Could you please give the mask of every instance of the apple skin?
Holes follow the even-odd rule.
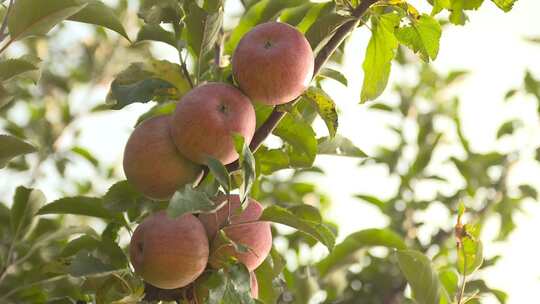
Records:
[[[130,259],[135,271],[139,275],[148,283],[162,289],[173,289],[182,287],[191,283],[201,275],[206,267],[209,255],[209,245],[204,226],[193,214],[185,214],[177,218],[170,218],[165,211],[160,211],[146,218],[134,231],[129,247]]]
[[[218,83],[209,83],[191,90],[180,100],[174,113],[171,125],[171,133],[177,149],[186,157],[192,161],[201,164],[205,164],[209,155],[225,164],[235,161],[238,157],[232,137],[233,133],[237,133],[243,136],[247,142],[251,141],[255,131],[256,123],[255,111],[249,99],[238,89],[230,85]]]
[[[165,115],[151,118],[138,125],[129,138],[124,151],[123,167],[127,180],[139,191],[149,198],[157,200],[166,200],[170,198],[176,190],[189,183],[193,183],[202,176],[202,167],[190,161],[181,155],[177,150],[170,135],[169,128],[171,116]]]
[[[245,265],[249,271],[255,270],[265,259],[271,250],[272,244],[272,238],[270,222],[262,222],[250,223],[258,220],[262,214],[263,208],[261,204],[250,198],[246,209],[240,213],[238,213],[240,206],[240,199],[238,195],[230,195],[231,212],[230,227],[226,226],[229,208],[227,203],[214,213],[206,214],[200,214],[199,219],[203,224],[211,244],[211,252],[209,262],[212,267],[219,269],[227,258],[233,256]],[[249,248],[249,252],[237,252],[231,244],[223,244],[222,238],[216,236],[221,228],[233,242],[243,245]],[[215,201],[220,204],[225,201],[226,196],[219,196]]]
[[[241,39],[233,55],[232,62],[233,74],[241,90],[254,101],[267,105],[276,105],[286,103],[293,100],[302,94],[308,87],[314,73],[314,55],[309,43],[302,33],[295,28],[287,24],[278,22],[268,22],[256,26]]]

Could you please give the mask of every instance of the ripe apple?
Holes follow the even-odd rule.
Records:
[[[238,195],[230,195],[228,203],[215,212],[208,214],[200,214],[199,217],[205,228],[208,236],[211,241],[211,251],[209,263],[213,268],[219,268],[230,256],[234,257],[244,264],[248,270],[253,271],[263,262],[271,250],[272,244],[272,237],[270,223],[266,222],[257,222],[263,211],[262,204],[250,198],[245,210],[241,211],[240,206],[240,199]],[[245,246],[249,249],[247,252],[237,252],[232,244],[225,244],[222,238],[218,236],[218,232],[221,228],[224,231],[228,238],[237,244]],[[215,199],[217,203],[222,203],[226,200],[226,196],[222,196]],[[231,216],[228,224],[227,220],[229,213],[229,203]]]
[[[302,33],[288,24],[276,22],[268,22],[256,26],[241,39],[233,55],[232,62],[233,74],[241,90],[254,101],[269,105],[276,105],[286,103],[295,99],[305,91],[311,80],[314,70],[314,56],[309,43]]]
[[[177,150],[170,135],[169,126],[171,116],[167,115],[163,115],[148,119],[138,126],[131,135],[125,147],[123,163],[124,171],[127,179],[135,188],[148,197],[157,200],[165,200],[170,198],[178,188],[180,188],[186,184],[195,182],[202,174],[202,167],[190,161],[181,155]]]
[[[208,83],[192,90],[185,95],[178,104],[173,116],[171,127],[171,133],[177,148],[185,157],[199,164],[205,164],[208,156],[215,158],[226,164],[233,162],[238,158],[232,136],[235,133],[242,135],[248,143],[251,139],[255,131],[256,123],[255,111],[249,99],[236,88],[227,84],[213,83]]]
[[[194,281],[206,269],[209,253],[209,245],[204,226],[193,214],[185,214],[177,218],[170,218],[165,211],[160,211],[146,218],[135,230],[129,247],[130,259],[136,273],[140,275],[148,284],[164,289],[173,289],[185,286]]]

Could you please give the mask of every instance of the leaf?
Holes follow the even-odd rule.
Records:
[[[107,209],[114,212],[122,212],[127,211],[131,208],[137,205],[138,203],[143,197],[128,181],[124,180],[116,183],[111,186],[103,198],[103,206]]]
[[[297,229],[313,237],[327,247],[331,251],[335,242],[335,234],[323,223],[313,221],[303,218],[287,209],[274,205],[265,209],[260,217],[260,221],[269,221],[289,226]]]
[[[254,156],[251,151],[248,144],[243,137],[237,134],[233,134],[233,138],[238,155],[239,153],[239,158],[240,166],[242,170],[242,183],[240,187],[240,199],[242,206],[246,201],[248,196],[256,179],[256,165]]]
[[[228,171],[224,165],[218,160],[214,158],[210,157],[206,158],[208,159],[207,165],[210,171],[215,177],[216,179],[221,185],[227,193],[231,190],[231,179]]]
[[[0,82],[8,80],[16,76],[25,75],[29,74],[29,72],[38,71],[39,69],[34,60],[29,60],[28,56],[24,56],[19,58],[5,60],[0,62]],[[38,78],[32,77],[30,78],[36,83]]]
[[[221,9],[214,13],[210,14],[193,2],[189,7],[189,12],[185,18],[187,42],[193,53],[200,59],[212,49],[219,36],[219,32],[223,22],[223,10]]]
[[[459,279],[459,274],[456,269],[455,269],[451,267],[447,267],[440,270],[439,271],[439,278],[443,286],[447,292],[447,293],[451,295],[456,293],[458,289]]]
[[[474,273],[482,265],[484,257],[483,256],[483,247],[482,242],[478,239],[479,235],[479,227],[471,224],[467,224],[463,226],[465,234],[462,238],[462,248],[458,248],[458,271],[463,274],[467,274],[468,275]]]
[[[510,12],[508,11],[512,10],[513,6],[517,0],[490,0],[494,3],[502,10],[505,12]]]
[[[364,77],[363,85],[361,95],[361,103],[377,98],[384,90],[387,84],[391,68],[391,63],[396,53],[398,45],[398,41],[394,35],[394,28],[399,25],[400,18],[396,13],[391,13],[382,15],[378,19],[372,18],[372,35],[367,47],[366,53],[363,65]]]
[[[318,77],[323,78],[332,79],[339,82],[345,86],[348,86],[348,81],[346,77],[340,72],[336,70],[329,68],[322,68],[318,75]]]
[[[435,304],[440,303],[442,297],[447,303],[451,303],[451,302],[447,294],[443,290],[437,274],[432,267],[431,261],[424,255],[418,251],[408,250],[397,250],[396,254],[399,266],[403,274],[411,287],[413,297],[418,304]]]
[[[335,33],[339,27],[348,21],[353,20],[351,17],[344,16],[336,13],[331,13],[319,18],[310,26],[305,35],[311,46],[313,50],[314,54],[317,54],[320,50],[331,38]]]
[[[521,126],[521,124],[522,124],[520,120],[512,120],[504,123],[500,126],[497,132],[496,138],[498,139],[506,135],[512,135],[517,127]]]
[[[82,147],[76,146],[71,149],[71,153],[72,152],[82,157],[92,164],[94,167],[98,167],[99,165],[99,160],[92,155],[91,152],[86,149]]]
[[[112,9],[100,1],[94,0],[83,0],[79,2],[82,2],[88,4],[82,9],[75,14],[68,18],[69,20],[91,24],[105,27],[116,32],[130,41],[129,37],[126,32],[123,26],[113,9]]]
[[[386,203],[376,197],[368,195],[358,194],[354,196],[355,197],[365,201],[377,207],[382,211],[384,212],[386,209]]]
[[[265,175],[269,175],[276,171],[287,168],[290,168],[290,162],[288,154],[284,151],[280,149],[272,149],[270,150],[264,147],[259,148],[255,154],[256,162],[261,174]]]
[[[250,274],[247,268],[242,264],[235,264],[227,269],[228,282],[227,287],[225,291],[223,299],[223,303],[255,304],[255,300],[251,298],[250,289]]]
[[[358,157],[363,158],[368,157],[363,151],[358,148],[348,139],[340,135],[337,135],[333,138],[327,137],[323,137],[318,139],[318,154],[324,154],[340,156],[354,157]]]
[[[24,238],[24,236],[28,234],[32,227],[34,222],[34,217],[41,206],[45,203],[46,199],[44,195],[41,191],[20,186],[16,189],[13,201],[13,204],[11,208],[10,219],[12,235],[14,241],[20,238]]]
[[[217,209],[219,206],[215,204],[212,200],[210,200],[206,193],[193,189],[191,185],[186,185],[184,189],[175,193],[171,199],[167,211],[168,215],[175,218],[187,213],[211,212]]]
[[[70,257],[75,255],[83,250],[90,252],[97,248],[99,245],[99,240],[89,235],[83,235],[79,237],[72,240],[68,243],[66,245],[62,250],[60,254],[61,257]]]
[[[75,277],[80,277],[87,276],[104,274],[118,269],[111,265],[106,264],[86,251],[82,251],[77,254],[68,268],[69,274]]]
[[[405,249],[406,245],[401,237],[393,231],[385,229],[368,229],[356,232],[346,237],[344,241],[336,245],[329,255],[316,264],[317,268],[321,276],[324,276],[336,267],[347,263],[347,258],[359,250],[366,247],[381,246],[399,249]]]
[[[174,34],[164,29],[160,25],[145,24],[141,28],[137,36],[136,43],[144,41],[157,41],[165,43],[170,45],[176,48],[176,44]]]
[[[430,59],[433,60],[437,57],[441,35],[441,27],[438,21],[434,18],[428,15],[424,14],[417,20],[413,19],[411,25],[397,29],[395,35],[399,42],[405,45],[414,52],[420,54],[420,56],[424,61],[429,62]]]
[[[319,114],[325,123],[329,131],[330,137],[334,137],[337,131],[338,125],[338,115],[334,101],[322,89],[312,86],[305,91],[304,95],[311,103],[316,109]]]
[[[280,123],[273,133],[291,145],[295,149],[289,153],[289,157],[293,166],[298,167],[308,167],[312,165],[315,159],[317,152],[317,140],[315,136],[315,133],[310,125],[303,120],[295,118],[290,115],[286,115]]]
[[[35,152],[37,148],[13,136],[7,135],[0,135],[0,169],[6,166],[9,161],[14,158],[18,156],[26,154]]]
[[[99,198],[79,196],[77,197],[68,197],[59,199],[44,206],[38,212],[39,215],[50,214],[69,214],[89,216],[105,219],[114,220],[120,223],[123,223],[123,218],[121,214],[112,212],[103,206],[103,200]]]
[[[528,197],[534,200],[538,200],[538,192],[533,186],[524,184],[518,187],[521,192],[523,198],[524,196],[524,198]]]
[[[245,34],[255,26],[261,23],[276,19],[279,14],[283,9],[297,6],[303,4],[304,0],[262,0],[251,6],[244,15],[243,15],[238,24],[233,30],[228,40],[225,45],[225,53],[231,54],[236,47],[238,43]]]
[[[176,0],[141,0],[141,7],[138,14],[140,17],[144,19],[145,23],[155,25],[162,23],[160,22],[169,23],[178,23],[182,20],[183,14],[182,9],[180,1]]]
[[[133,63],[127,69],[120,73],[112,83],[108,99],[113,102],[112,109],[120,109],[132,103],[144,103],[154,99],[177,100],[191,89],[189,82],[181,72],[180,66],[165,60],[150,60],[146,63]]]
[[[13,5],[8,22],[9,33],[12,40],[20,40],[26,37],[44,35],[52,29],[57,24],[83,9],[88,4],[73,0],[49,0],[45,1],[33,0],[16,0]]]

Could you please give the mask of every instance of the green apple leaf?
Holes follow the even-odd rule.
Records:
[[[45,203],[46,199],[44,195],[41,191],[20,186],[16,189],[11,210],[10,219],[13,236],[14,239],[24,238],[32,228],[35,221],[35,216],[41,206]]]
[[[323,137],[318,139],[318,154],[324,154],[340,156],[354,157],[358,157],[362,158],[369,157],[363,151],[354,145],[352,141],[340,135],[337,135],[332,138],[330,137]]]
[[[79,196],[77,197],[68,197],[59,199],[44,206],[38,212],[39,215],[50,214],[66,214],[81,215],[117,221],[119,223],[123,223],[124,220],[121,214],[112,212],[104,207],[104,201],[99,198]]]
[[[289,156],[292,165],[299,167],[308,167],[314,162],[317,152],[317,140],[315,136],[315,133],[310,125],[301,119],[296,118],[291,115],[286,115],[280,123],[273,133],[277,136],[283,139],[286,143],[290,144],[294,151],[290,151]]]
[[[281,149],[268,149],[264,146],[259,148],[255,154],[256,163],[262,175],[269,175],[276,171],[283,169],[290,168],[290,160],[287,152],[286,152]]]
[[[226,167],[218,160],[214,158],[210,157],[207,160],[207,165],[210,171],[226,192],[229,192],[231,189],[231,179],[228,171]]]
[[[322,277],[338,266],[342,266],[355,261],[347,258],[349,257],[359,250],[363,248],[377,246],[382,246],[390,248],[405,249],[406,246],[401,236],[390,230],[382,229],[369,229],[356,232],[346,237],[344,241],[336,245],[332,251],[328,256],[316,264],[317,268]]]
[[[214,13],[208,13],[194,2],[189,5],[189,11],[185,19],[187,42],[193,53],[200,59],[212,49],[219,36],[219,32],[223,22],[223,10],[219,9]]]
[[[33,80],[35,84],[39,77],[39,72],[37,74],[37,78],[34,72],[39,71],[39,65],[38,67],[37,63],[40,60],[37,58],[32,58],[27,55],[19,58],[0,61],[0,82],[3,82],[17,76],[22,76],[32,74],[29,78]]]
[[[80,251],[75,257],[71,263],[68,268],[68,273],[75,277],[79,277],[96,275],[100,275],[119,269],[111,264],[106,264],[86,251]]]
[[[122,212],[127,211],[131,208],[137,205],[143,198],[142,194],[139,193],[128,181],[124,180],[116,183],[109,188],[107,192],[103,198],[103,204],[105,208],[114,212]]]
[[[167,211],[168,215],[175,218],[187,213],[211,212],[217,209],[219,206],[214,203],[208,196],[205,192],[200,191],[193,189],[191,185],[186,185],[183,189],[176,192],[171,199]]]
[[[324,223],[317,221],[313,221],[313,217],[300,213],[294,213],[293,210],[288,209],[274,205],[272,205],[264,210],[259,220],[262,221],[268,221],[290,226],[313,237],[327,247],[330,252],[334,246],[335,240],[335,235]]]
[[[338,115],[335,104],[331,97],[325,92],[321,89],[317,87],[312,86],[305,91],[304,95],[311,103],[316,109],[319,114],[325,123],[328,129],[330,137],[334,137],[337,131],[338,125]]]
[[[345,16],[335,13],[331,13],[319,18],[310,26],[305,35],[311,46],[316,55],[320,50],[331,38],[335,33],[339,27],[348,21],[352,20],[352,17]]]
[[[462,227],[466,233],[462,240],[462,248],[458,248],[458,271],[463,274],[467,274],[468,275],[474,273],[482,265],[484,257],[483,256],[483,247],[482,243],[479,239],[479,227],[471,224],[467,224]]]
[[[138,15],[148,24],[157,25],[163,22],[166,23],[179,23],[184,15],[181,6],[181,2],[177,0],[142,0],[140,9]]]
[[[372,19],[372,35],[368,45],[363,65],[364,74],[364,78],[361,96],[361,103],[377,98],[384,90],[387,84],[391,68],[391,63],[396,53],[398,45],[398,41],[394,34],[394,28],[399,25],[400,17],[394,13],[388,13]]]
[[[345,86],[348,86],[348,81],[346,77],[340,72],[336,70],[329,68],[322,68],[317,77],[319,78],[323,78],[332,79],[339,82]]]
[[[457,293],[459,282],[459,275],[458,271],[454,268],[450,267],[446,267],[444,268],[439,270],[438,275],[443,287],[444,287],[448,294],[452,295]]]
[[[75,0],[49,0],[45,1],[37,0],[16,0],[13,5],[8,22],[9,33],[12,40],[20,40],[26,37],[44,35],[51,30],[54,26],[83,9],[88,4]]]
[[[414,19],[409,26],[403,27],[396,30],[395,34],[400,43],[404,44],[414,52],[419,54],[422,59],[427,62],[436,58],[439,50],[439,44],[441,36],[441,27],[438,21],[433,17],[424,14],[417,20]]]
[[[176,48],[176,44],[174,34],[164,29],[160,25],[146,24],[140,28],[137,36],[136,43],[144,41],[156,41],[165,43],[170,45]]]
[[[490,0],[494,3],[502,10],[505,12],[510,12],[508,11],[512,10],[513,6],[517,0]]]
[[[122,24],[112,8],[111,8],[100,1],[94,0],[78,0],[81,2],[87,4],[86,6],[75,14],[69,17],[68,20],[86,23],[105,27],[116,32],[130,41],[130,40]]]
[[[9,161],[15,157],[26,154],[35,152],[37,151],[35,147],[13,136],[7,135],[0,135],[0,169],[6,166]]]

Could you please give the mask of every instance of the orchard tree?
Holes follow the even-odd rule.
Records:
[[[498,216],[501,221],[499,240],[505,240],[515,227],[513,217],[524,199],[537,199],[537,190],[528,184],[512,190],[506,181],[511,166],[526,156],[524,151],[478,153],[471,148],[458,115],[459,99],[451,91],[455,82],[467,75],[463,70],[440,75],[428,63],[436,59],[444,27],[466,26],[468,11],[494,4],[508,13],[516,0],[428,0],[430,11],[421,12],[405,0],[338,0],[315,3],[307,0],[230,1],[244,9],[239,17],[224,13],[225,0],[124,0],[103,2],[95,0],[3,0],[0,10],[3,21],[0,30],[0,164],[2,173],[22,182],[14,191],[13,199],[0,204],[0,303],[128,303],[149,302],[206,303],[414,303],[425,304],[480,303],[482,297],[491,296],[505,304],[507,294],[486,284],[481,270],[496,265],[499,256],[484,257],[479,233],[487,219]],[[335,243],[339,225],[324,218],[332,200],[303,176],[325,173],[313,164],[318,155],[358,158],[360,166],[386,166],[389,176],[401,182],[388,200],[361,193],[356,198],[377,208],[388,220],[388,227],[360,230]],[[348,37],[356,30],[370,30],[364,61],[358,72],[364,76],[357,101],[367,112],[383,112],[397,122],[387,127],[398,137],[398,144],[368,156],[350,140],[339,134],[339,106],[324,90],[327,81],[349,85],[340,69]],[[136,103],[151,103],[152,107],[139,118],[124,149],[122,170],[95,157],[91,147],[79,146],[80,120],[100,113],[124,111]],[[436,203],[448,212],[450,220],[428,231],[416,215]],[[453,166],[464,181],[462,187],[442,192],[448,178],[430,168],[442,164]],[[392,65],[416,71],[417,81],[387,86]],[[106,100],[91,108],[77,105],[72,92],[84,92],[82,99],[90,99],[106,84],[109,89]],[[524,87],[510,90],[507,99],[519,94],[532,94],[540,100],[540,82],[527,72]],[[73,33],[72,22],[92,24],[90,38],[65,43]],[[150,48],[172,48],[179,54],[177,62],[154,59]],[[438,161],[432,157],[443,145],[458,145],[464,153]],[[502,124],[496,137],[511,137],[521,124],[514,120]],[[422,198],[416,187],[424,182],[430,184],[437,194],[433,199]],[[385,89],[400,97],[392,104],[376,101]],[[51,202],[39,187],[54,187],[61,197]],[[450,122],[455,136],[449,136],[434,123],[439,120]],[[319,118],[326,124],[328,134],[317,134],[311,125]],[[324,249],[324,257],[315,259],[305,254]],[[279,144],[265,145],[270,134],[280,139]],[[90,168],[81,178],[81,162]],[[109,186],[107,192],[99,189],[100,182]],[[405,130],[414,123],[414,136]]]

